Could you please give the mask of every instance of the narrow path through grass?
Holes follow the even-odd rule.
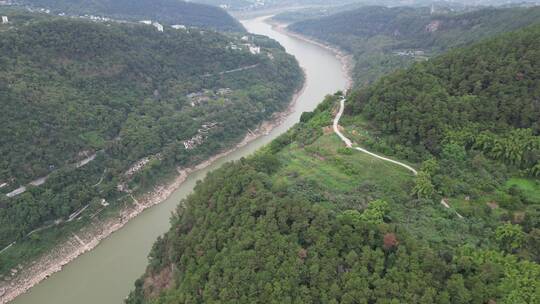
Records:
[[[401,162],[397,161],[378,155],[360,147],[353,147],[353,142],[344,135],[343,135],[339,129],[339,121],[344,111],[345,101],[345,97],[340,98],[340,107],[338,112],[333,122],[333,127],[334,131],[341,139],[345,143],[347,147],[357,150],[370,155],[376,158],[389,162],[396,164],[405,168],[412,172],[416,176],[418,172],[415,169],[408,165]]]

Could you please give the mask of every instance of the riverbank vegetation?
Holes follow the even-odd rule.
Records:
[[[357,86],[370,84],[381,76],[397,69],[407,67],[415,62],[422,61],[456,47],[465,46],[477,41],[540,22],[540,8],[486,8],[468,12],[454,12],[442,10],[431,12],[429,8],[367,6],[323,17],[292,23],[287,29],[339,47],[353,55],[356,62],[353,75]]]
[[[43,228],[59,229],[76,221],[87,219],[125,203],[125,195],[152,189],[156,182],[175,174],[177,167],[186,168],[199,163],[241,141],[249,130],[255,130],[262,121],[285,109],[294,93],[302,85],[302,71],[292,56],[287,55],[279,44],[264,37],[228,35],[194,29],[157,31],[153,26],[134,24],[101,23],[23,13],[9,14],[10,24],[0,26],[0,97],[2,101],[0,151],[3,156],[0,164],[0,215],[0,248],[16,242],[10,249],[0,255],[0,272],[4,274],[27,259],[27,254],[9,254],[27,248],[24,242],[39,240]],[[11,192],[26,184],[26,192],[17,195]],[[31,250],[31,255],[44,252],[40,246]]]
[[[540,48],[540,26],[533,26],[449,53],[381,78],[372,85],[349,93],[342,123],[346,135],[362,146],[412,163],[420,171],[416,177],[405,169],[344,147],[330,127],[340,93],[329,97],[313,112],[303,114],[300,123],[251,157],[229,164],[211,173],[179,207],[171,219],[172,229],[154,244],[146,274],[137,282],[126,303],[513,303],[536,303],[540,301],[539,209],[540,183],[535,168],[540,158],[537,65]]]

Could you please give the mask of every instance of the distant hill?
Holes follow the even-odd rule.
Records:
[[[314,7],[302,8],[295,10],[282,12],[273,16],[272,20],[283,23],[292,23],[306,20],[319,18],[339,13],[356,9],[366,5],[362,3],[353,3],[351,4],[343,5],[327,7]]]
[[[354,55],[357,63],[355,73],[356,78],[359,84],[369,83],[385,73],[400,67],[405,67],[415,61],[420,61],[454,47],[463,46],[497,34],[518,29],[528,25],[540,22],[540,8],[524,8],[502,9],[487,8],[465,13],[431,13],[429,8],[421,8],[401,7],[389,8],[377,6],[370,6],[325,17],[303,21],[290,25],[289,29],[318,39],[325,42],[339,46]]]
[[[109,202],[112,214],[126,203],[122,193],[150,189],[165,176],[177,174],[176,168],[197,164],[241,141],[250,129],[254,131],[261,122],[287,106],[294,92],[302,84],[302,72],[295,60],[276,42],[265,37],[236,35],[196,29],[176,30],[168,28],[162,33],[150,25],[109,22],[93,22],[72,18],[52,17],[46,14],[13,13],[0,10],[0,14],[8,14],[11,23],[0,27],[0,166],[0,248],[14,241],[22,247],[15,246],[0,256],[0,273],[5,271],[53,244],[56,239],[36,243],[25,236],[33,230],[65,221],[76,211],[87,206],[83,221],[89,220],[90,214],[102,209],[101,198]],[[7,197],[20,186],[27,186],[26,192]],[[26,241],[34,242],[29,252]]]
[[[21,3],[41,8],[46,8],[50,9],[54,12],[62,12],[68,14],[90,14],[114,18],[132,20],[141,20],[145,19],[156,20],[166,24],[178,24],[228,31],[244,31],[243,27],[235,19],[222,9],[214,6],[176,0],[95,0],[91,1],[81,0],[20,0]]]

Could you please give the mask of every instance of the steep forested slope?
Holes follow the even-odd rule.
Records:
[[[150,256],[146,274],[139,280],[126,303],[482,303],[538,303],[540,299],[540,221],[540,182],[531,166],[540,159],[537,58],[540,47],[540,25],[508,34],[474,46],[456,51],[383,78],[371,86],[351,94],[347,101],[347,114],[342,120],[344,133],[362,146],[413,161],[420,173],[414,177],[406,170],[344,147],[339,138],[329,131],[339,94],[329,97],[313,112],[303,114],[299,124],[253,156],[231,164],[209,175],[181,205],[173,216],[171,230],[156,242]],[[470,144],[480,137],[483,145]]]
[[[188,26],[194,26],[229,31],[244,31],[241,25],[232,17],[226,12],[220,8],[207,5],[187,2],[180,0],[95,0],[91,1],[79,0],[20,0],[21,3],[30,5],[41,8],[46,8],[50,9],[54,12],[62,12],[68,14],[90,14],[121,19],[136,20],[150,19],[159,21],[166,24],[182,24]]]
[[[540,22],[540,8],[485,9],[464,13],[438,13],[430,14],[429,8],[417,8],[403,7],[389,8],[388,7],[366,7],[321,18],[303,21],[290,25],[289,29],[341,47],[355,56],[356,62],[355,76],[358,84],[362,85],[371,82],[386,73],[400,67],[405,67],[416,61],[420,61],[454,47],[463,46],[497,34],[518,29],[534,23]]]
[[[11,24],[0,26],[0,98],[2,109],[0,116],[0,223],[0,243],[2,248],[18,239],[19,243],[33,230],[66,220],[78,210],[88,205],[84,218],[104,205],[114,208],[123,206],[122,193],[153,186],[158,178],[175,171],[177,166],[186,167],[202,161],[240,141],[250,128],[254,130],[260,122],[286,107],[293,93],[302,82],[302,73],[296,62],[275,42],[264,37],[250,36],[247,42],[236,36],[225,36],[214,32],[194,30],[169,30],[159,33],[153,26],[87,22],[73,19],[52,19],[41,15],[36,19],[23,15],[10,15]],[[11,249],[2,255],[0,264],[3,271],[24,254]],[[260,47],[260,54],[251,54],[246,43]],[[12,191],[24,184],[28,191],[18,195]],[[39,240],[39,234],[32,234],[33,241]]]
[[[435,250],[414,239],[403,229],[387,220],[389,204],[383,201],[372,202],[363,213],[326,205],[324,201],[310,201],[307,193],[300,193],[287,189],[286,184],[294,184],[296,178],[288,177],[286,183],[274,173],[282,155],[262,154],[251,160],[229,165],[208,177],[172,219],[173,227],[167,235],[156,242],[152,251],[147,276],[137,282],[137,287],[126,303],[398,303],[486,303],[491,300],[500,303],[533,303],[539,298],[535,295],[540,277],[540,266],[492,251],[472,251],[469,247],[455,252]]]
[[[534,137],[540,134],[540,81],[540,27],[536,26],[522,31],[508,34],[470,48],[454,51],[425,63],[418,64],[409,70],[397,72],[372,86],[358,93],[352,112],[364,114],[383,134],[394,137],[394,144],[417,147],[435,154],[440,153],[443,142],[448,141],[448,136],[459,137],[469,145],[481,146],[487,149],[499,149],[490,142],[482,142],[497,136],[511,138],[516,142],[508,143],[499,156],[515,164],[521,164],[526,168],[532,169],[538,160],[529,153],[539,148],[535,142]],[[515,149],[512,153],[504,149]]]

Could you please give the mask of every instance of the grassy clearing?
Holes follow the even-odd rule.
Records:
[[[414,177],[404,168],[372,157],[358,151],[343,148],[343,144],[335,134],[331,133],[319,137],[313,144],[303,147],[293,144],[287,147],[278,154],[284,166],[274,176],[282,183],[286,183],[289,191],[294,191],[303,195],[314,202],[335,210],[354,209],[360,210],[376,199],[384,199],[390,203],[391,209],[389,216],[392,222],[397,223],[417,239],[439,244],[449,248],[466,243],[478,245],[487,243],[480,235],[486,235],[492,232],[492,227],[484,225],[481,219],[458,219],[455,214],[433,201],[415,200],[411,197],[410,193],[414,183]]]
[[[450,200],[451,205],[457,209],[463,215],[471,217],[483,217],[487,219],[491,218],[492,220],[499,219],[504,217],[511,218],[512,214],[521,212],[529,207],[540,204],[540,181],[536,179],[526,178],[510,178],[495,191],[491,193],[487,193],[483,196],[475,200],[469,200],[463,197],[455,198]]]
[[[540,204],[540,180],[538,179],[515,178],[511,178],[506,182],[505,187],[508,191],[513,188],[521,192],[521,194],[526,201],[536,204]]]
[[[395,202],[408,195],[413,183],[413,178],[409,172],[399,166],[380,160],[354,150],[344,149],[343,145],[337,136],[333,134],[328,134],[320,137],[311,145],[301,147],[296,144],[291,145],[280,152],[280,158],[285,165],[276,176],[285,176],[289,187],[303,189],[304,193],[309,193],[312,200],[322,203],[328,203],[338,208],[363,209],[369,202],[380,198]]]

